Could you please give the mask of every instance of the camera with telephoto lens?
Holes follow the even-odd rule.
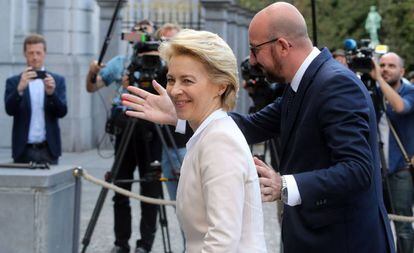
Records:
[[[379,89],[377,88],[376,81],[371,78],[370,71],[374,69],[373,60],[373,54],[385,54],[388,50],[388,46],[384,45],[378,45],[374,48],[370,47],[370,39],[361,39],[359,43],[352,39],[346,39],[344,42],[344,47],[346,51],[346,56],[348,65],[351,70],[358,74],[361,80],[367,89],[370,95],[374,105],[374,109],[378,112],[384,111],[382,100],[382,97],[379,93]]]
[[[152,36],[144,31],[139,31],[126,34],[124,32],[122,39],[123,39],[135,44],[133,46],[133,53],[130,59],[131,63],[127,68],[129,75],[129,84],[143,89],[152,93],[156,93],[152,85],[152,79],[162,84],[166,83],[165,76],[167,72],[166,64],[160,57],[158,54],[158,48],[160,44],[160,41],[156,41]]]
[[[244,88],[246,89],[253,101],[253,106],[249,109],[249,113],[255,112],[261,109],[275,100],[276,98],[281,96],[283,92],[283,88],[280,84],[272,83],[268,82],[263,72],[259,67],[255,66],[251,66],[249,62],[249,57],[245,58],[240,65],[242,77],[245,82]]]

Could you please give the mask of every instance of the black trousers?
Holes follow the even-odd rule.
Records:
[[[23,153],[18,157],[14,159],[15,164],[16,163],[28,163],[32,162],[39,163],[48,163],[54,165],[58,164],[58,158],[53,156],[50,151],[48,147],[47,142],[42,142],[44,143],[36,144],[27,144],[25,148]]]
[[[124,145],[128,145],[119,170],[116,180],[129,179],[133,179],[133,174],[135,170],[136,166],[138,166],[140,179],[143,179],[154,173],[150,163],[156,160],[161,161],[161,143],[156,131],[154,125],[138,120],[131,139]],[[116,245],[126,249],[130,248],[128,242],[131,236],[131,210],[129,198],[116,193],[113,198],[114,204],[114,220],[115,244]],[[150,252],[155,237],[157,217],[159,206],[148,204],[141,202],[141,214],[140,229],[141,239],[137,240],[136,246],[144,248]],[[140,194],[148,197],[159,198],[161,194],[161,183],[158,181],[153,181],[149,182],[140,182]],[[119,150],[123,133],[116,137],[115,151]],[[127,190],[131,190],[131,183],[114,183]]]

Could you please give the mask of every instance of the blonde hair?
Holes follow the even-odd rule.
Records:
[[[221,104],[223,109],[228,111],[234,108],[237,97],[237,93],[239,88],[237,61],[231,49],[225,41],[216,34],[205,31],[197,31],[189,29],[184,29],[178,33],[169,41],[163,42],[159,49],[160,55],[168,64],[173,56],[185,55],[193,57],[201,62],[205,67],[209,75],[211,81],[215,84],[223,84],[227,85],[225,92],[221,96]]]

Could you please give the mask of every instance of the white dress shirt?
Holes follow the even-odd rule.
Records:
[[[262,253],[266,251],[263,228],[263,216],[259,182],[255,166],[247,143],[243,135],[233,120],[223,110],[217,110],[204,120],[187,144],[187,152],[183,162],[177,192],[177,217],[186,237],[186,253]]]
[[[45,94],[44,83],[42,79],[35,79],[30,81],[28,86],[30,95],[31,111],[31,116],[29,130],[28,139],[28,143],[40,143],[46,140],[45,116],[44,111],[44,98]]]

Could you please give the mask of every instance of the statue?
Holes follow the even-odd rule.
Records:
[[[378,34],[377,31],[380,27],[382,18],[376,10],[376,6],[371,6],[367,18],[366,17],[365,28],[366,30],[369,34],[371,42],[370,47],[374,47],[379,44]]]

